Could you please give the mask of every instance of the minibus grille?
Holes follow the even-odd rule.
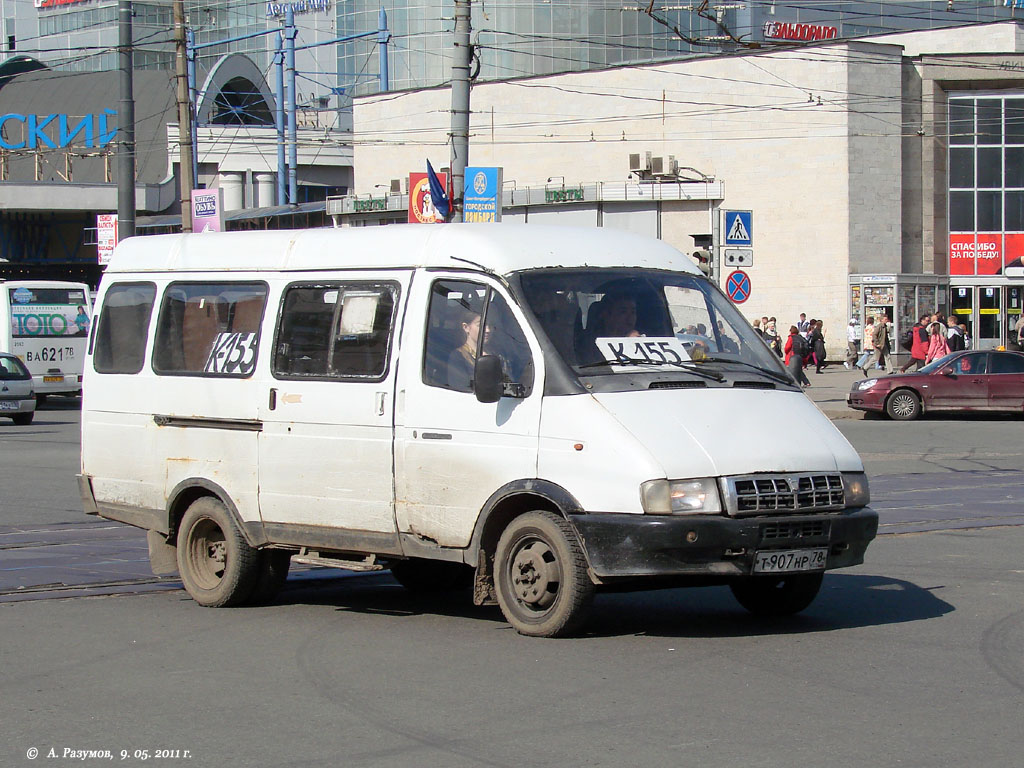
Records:
[[[783,513],[829,511],[843,508],[845,499],[841,474],[762,475],[726,478],[726,502],[728,513],[739,516]]]

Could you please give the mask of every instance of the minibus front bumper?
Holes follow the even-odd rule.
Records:
[[[863,562],[865,550],[877,534],[878,514],[868,506],[830,514],[765,516],[741,518],[713,515],[674,516],[597,513],[568,515],[585,548],[592,572],[599,580],[634,577],[670,577],[674,576],[729,577],[749,575],[754,572],[755,554],[759,552],[827,549],[825,570],[856,565]]]

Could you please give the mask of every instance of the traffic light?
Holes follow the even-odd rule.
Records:
[[[710,275],[712,267],[711,259],[712,255],[710,250],[706,249],[699,249],[693,252],[692,256],[698,267],[705,275]]]

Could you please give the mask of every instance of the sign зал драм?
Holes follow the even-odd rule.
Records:
[[[108,120],[117,114],[115,110],[104,109],[101,113],[70,117],[66,114],[30,115],[11,113],[0,115],[0,148],[13,149],[63,148],[78,143],[88,147],[101,147],[111,143],[118,130],[116,126],[108,130]],[[19,124],[21,129],[19,141],[16,136]]]

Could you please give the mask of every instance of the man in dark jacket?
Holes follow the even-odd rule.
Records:
[[[951,314],[948,319],[948,327],[947,342],[951,352],[961,351],[965,349],[965,342],[963,333],[960,328],[957,316]]]
[[[911,335],[912,337],[911,358],[900,370],[905,373],[912,368],[918,369],[924,365],[927,355],[929,344],[929,340],[927,328],[931,315],[925,314],[920,317],[918,322],[913,326]]]

